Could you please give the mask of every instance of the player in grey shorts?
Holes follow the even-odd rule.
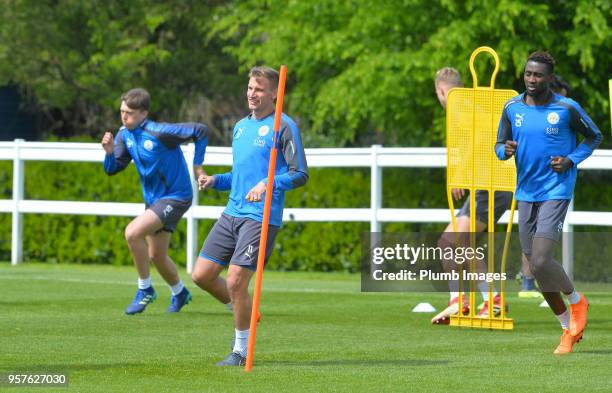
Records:
[[[198,178],[199,189],[211,189],[230,192],[226,209],[207,237],[192,273],[192,279],[200,287],[232,310],[234,318],[234,340],[231,353],[216,365],[223,366],[240,366],[245,364],[251,323],[252,299],[249,290],[249,284],[258,263],[263,264],[270,255],[276,234],[282,223],[285,192],[302,186],[308,181],[308,171],[305,153],[298,127],[287,114],[278,114],[281,118],[277,135],[273,130],[275,119],[275,100],[279,77],[276,71],[268,67],[255,67],[250,71],[246,99],[251,113],[234,126],[232,145],[232,171],[211,176],[203,175]],[[267,176],[272,146],[276,144],[279,152],[272,187],[266,248],[263,262],[259,259],[259,247],[264,211],[266,187],[269,181]],[[226,280],[219,276],[228,264]]]
[[[196,178],[205,173],[202,167],[208,139],[208,126],[197,123],[159,123],[148,119],[151,100],[149,93],[140,87],[128,91],[121,96],[120,112],[122,125],[115,137],[110,131],[105,133],[101,142],[104,153],[104,170],[107,175],[113,176],[128,168],[132,161],[140,179],[143,197],[146,207],[145,211],[132,220],[125,229],[125,236],[138,276],[138,289],[132,301],[125,310],[125,314],[132,315],[143,312],[147,306],[155,301],[157,295],[152,283],[149,264],[153,262],[161,276],[168,285],[172,295],[167,312],[179,312],[191,299],[191,294],[181,281],[175,264],[168,254],[168,249],[172,232],[183,214],[189,209],[193,197],[192,180],[181,147],[183,143],[192,141],[196,144],[193,159],[193,172]]]
[[[571,279],[560,264],[553,259],[562,231],[563,223],[569,202],[573,196],[577,174],[577,166],[589,157],[602,141],[602,133],[578,103],[553,92],[550,87],[554,77],[555,60],[548,52],[538,51],[529,55],[524,68],[525,92],[509,100],[505,105],[501,115],[497,141],[493,149],[500,160],[515,159],[517,171],[517,181],[515,197],[519,204],[519,230],[522,249],[527,255],[530,268],[542,290],[543,295],[562,328],[561,340],[554,353],[559,355],[572,353],[575,344],[581,340],[587,322],[588,302],[583,294],[577,291]],[[566,296],[569,303],[568,309],[562,294]],[[579,135],[584,139],[578,143]]]

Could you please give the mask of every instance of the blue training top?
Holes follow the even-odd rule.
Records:
[[[115,138],[115,144],[113,154],[104,156],[104,169],[107,174],[113,175],[123,170],[133,159],[141,181],[143,196],[146,204],[150,205],[163,198],[185,200],[191,200],[193,196],[191,177],[184,156],[180,148],[180,144],[191,140],[195,141],[195,151],[193,165],[202,165],[208,140],[208,129],[206,125],[198,123],[187,123],[179,124],[159,123],[146,119],[136,128],[131,131],[122,126]]]
[[[501,116],[495,150],[497,157],[501,160],[509,159],[505,156],[504,145],[507,140],[517,141],[515,156],[517,171],[516,201],[539,202],[549,200],[567,200],[572,198],[577,174],[577,165],[591,155],[602,139],[601,132],[577,102],[554,93],[548,104],[541,106],[529,106],[524,102],[524,93],[511,99],[506,103]],[[550,159],[554,156],[568,157],[574,165],[563,173],[553,172]],[[584,136],[584,141],[577,147],[576,139],[578,132]]]
[[[221,190],[232,190],[224,213],[236,217],[246,217],[261,222],[263,218],[264,200],[257,202],[250,202],[245,199],[249,191],[261,181],[267,184],[268,167],[273,140],[273,134],[274,112],[263,119],[255,119],[249,115],[238,122],[234,127],[232,148],[233,158],[232,172],[215,175],[214,189]],[[287,114],[282,114],[280,129],[277,142],[278,153],[276,163],[269,225],[281,226],[284,204],[284,192],[303,185],[308,181],[308,169],[304,150],[299,131],[294,121]]]

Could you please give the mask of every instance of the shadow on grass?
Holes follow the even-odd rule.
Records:
[[[430,366],[437,366],[446,365],[450,363],[448,360],[436,360],[414,359],[381,360],[367,359],[358,360],[354,359],[348,360],[344,359],[328,359],[328,360],[296,362],[292,361],[289,362],[280,360],[276,361],[256,361],[259,365],[264,366],[268,365],[276,367],[279,366],[289,366],[293,367],[298,366],[324,366],[362,366],[366,367],[379,366],[405,366],[409,367]]]
[[[557,321],[553,318],[546,320],[521,320],[515,321],[522,326],[549,326],[558,327],[559,325]],[[599,330],[598,327],[605,326],[612,324],[612,319],[593,318],[589,318],[587,327],[585,331],[592,330]],[[552,318],[552,312],[551,315]]]
[[[612,348],[608,349],[590,350],[577,350],[576,353],[588,354],[603,355],[612,355]]]
[[[190,310],[188,309],[184,311],[181,311],[180,315],[186,314],[193,315],[197,315],[209,317],[227,317],[232,318],[232,312],[228,311],[208,311]],[[261,313],[261,322],[268,318],[296,318],[296,314],[290,314],[274,312],[272,313]],[[168,315],[178,315],[178,313],[173,314],[165,314]]]
[[[104,304],[105,302],[117,300],[114,296],[79,296],[78,299],[63,297],[44,299],[33,300],[27,299],[22,299],[0,300],[0,306],[27,307],[36,307],[59,306],[66,307],[64,306],[87,305],[95,302]]]
[[[46,364],[42,365],[29,363],[25,364],[12,364],[10,370],[4,370],[6,372],[16,372],[33,373],[37,372],[52,373],[67,373],[83,371],[99,371],[117,369],[125,369],[136,368],[141,369],[147,364],[140,362],[135,362],[131,363],[127,362],[119,362],[115,363],[105,363],[97,364],[93,363],[83,364]],[[4,369],[0,367],[0,373]]]

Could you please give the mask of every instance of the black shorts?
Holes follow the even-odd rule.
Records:
[[[159,231],[164,231],[172,233],[175,229],[178,223],[184,214],[190,207],[192,203],[192,200],[162,199],[159,199],[151,205],[146,205],[146,209],[149,209],[155,213],[160,219],[163,225],[162,229]]]
[[[512,192],[499,191],[495,192],[494,201],[494,222],[498,221],[507,209],[509,209],[512,201]],[[477,190],[475,195],[476,205],[476,219],[484,224],[488,224],[488,217],[489,207],[488,203],[489,199],[489,194],[487,191]],[[457,215],[457,217],[462,216],[470,217],[470,199],[469,196]]]
[[[256,270],[259,250],[262,223],[253,219],[241,217],[234,217],[223,213],[209,233],[203,245],[200,253],[200,257],[210,260],[223,266],[225,266],[229,263],[247,268],[253,271]],[[272,252],[276,235],[279,229],[277,226],[269,225],[266,246],[265,259],[264,264],[268,260]]]
[[[518,202],[519,220],[519,236],[522,249],[524,254],[531,255],[532,243],[534,237],[544,237],[559,242],[563,232],[563,226],[565,217],[571,200],[549,200],[541,202]]]

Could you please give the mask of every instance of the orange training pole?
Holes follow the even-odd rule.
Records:
[[[273,145],[270,153],[270,157],[265,197],[264,209],[259,249],[255,283],[254,287],[252,308],[245,371],[251,371],[252,369],[256,337],[257,323],[257,316],[259,312],[260,296],[263,277],[265,253],[266,249],[269,219],[272,197],[277,150],[276,146],[277,142],[277,137],[280,130],[286,75],[286,66],[282,65],[280,71],[277,95],[274,124]]]

